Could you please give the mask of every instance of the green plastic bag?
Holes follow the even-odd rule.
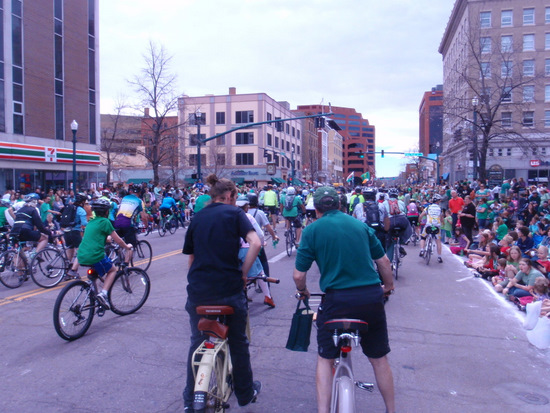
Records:
[[[292,320],[289,336],[287,341],[286,348],[292,351],[298,351],[307,352],[309,345],[314,313],[309,306],[308,299],[299,300],[294,314]],[[303,301],[305,308],[299,308]]]

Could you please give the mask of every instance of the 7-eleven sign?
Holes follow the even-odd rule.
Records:
[[[45,150],[45,161],[48,162],[54,162],[54,164],[57,160],[57,152],[55,147],[46,147]]]

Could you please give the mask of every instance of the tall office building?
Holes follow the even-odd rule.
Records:
[[[547,181],[550,167],[545,159],[550,148],[550,77],[550,4],[543,0],[456,0],[438,51],[443,55],[445,117],[444,122],[443,152],[441,158],[441,173],[450,173],[450,181],[475,178],[474,168],[486,158],[485,170],[488,177],[498,183],[507,178],[522,177],[530,182]],[[490,128],[490,135],[482,133]]]
[[[419,109],[419,150],[424,156],[433,155],[440,156],[443,146],[443,85],[437,85],[430,91],[424,93]],[[418,178],[426,179],[430,176],[435,181],[437,170],[436,163],[422,159],[420,160],[423,165],[424,176]],[[446,174],[444,178],[449,177]]]
[[[343,139],[342,170],[344,179],[352,172],[357,183],[361,181],[361,175],[369,171],[371,177],[375,177],[375,126],[372,124],[353,108],[339,107],[332,106],[331,111],[335,114],[330,117],[341,129],[339,132]],[[328,106],[324,105],[299,105],[296,110],[309,114],[319,113],[328,110]]]
[[[98,0],[0,0],[0,33],[2,37],[0,55],[0,190],[13,189],[28,191],[39,185],[47,188],[68,187],[72,184],[73,143],[72,120],[78,122],[76,164],[78,186],[89,187],[105,181],[105,175],[100,166],[99,138],[99,75]]]

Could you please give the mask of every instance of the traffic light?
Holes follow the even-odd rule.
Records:
[[[324,128],[325,126],[325,118],[323,117],[316,117],[315,120],[315,128],[319,129],[320,128]]]
[[[360,151],[359,153],[359,157],[362,159],[364,159],[365,155],[363,151]]]
[[[263,157],[266,158],[268,157],[268,153],[267,149],[264,149],[264,152]]]
[[[381,150],[381,157],[384,158],[384,150]]]
[[[293,181],[293,178],[292,177],[288,177],[288,184],[291,185]]]

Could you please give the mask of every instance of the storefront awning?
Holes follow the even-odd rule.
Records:
[[[276,184],[282,184],[286,182],[284,180],[280,178],[272,177],[271,180]]]
[[[188,184],[194,184],[196,181],[196,179],[190,178],[184,178],[184,182]]]
[[[293,183],[294,185],[298,186],[302,186],[306,185],[305,182],[302,181],[296,178],[294,178]]]
[[[244,178],[240,177],[236,178],[231,178],[232,181],[236,184],[240,185],[244,184]]]
[[[449,173],[444,173],[442,176],[443,180],[447,180],[449,177]]]
[[[127,180],[127,184],[140,184],[144,182],[148,183],[151,179],[149,178],[132,178]]]

